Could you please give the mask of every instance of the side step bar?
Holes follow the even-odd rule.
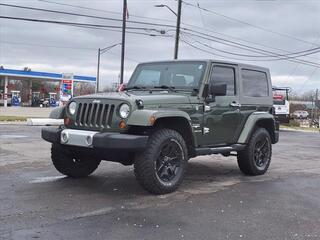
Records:
[[[233,151],[240,151],[245,149],[245,145],[239,144],[232,144],[234,145],[220,147],[204,148],[197,148],[195,149],[197,157],[198,156],[203,155],[220,154],[227,154]]]

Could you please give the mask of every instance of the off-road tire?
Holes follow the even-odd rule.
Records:
[[[238,153],[237,160],[239,168],[244,174],[253,176],[260,175],[264,174],[267,171],[271,161],[272,151],[271,139],[269,134],[267,130],[264,128],[257,128],[253,133],[245,149],[246,150],[240,151]],[[259,141],[262,141],[262,139],[266,139],[267,142],[265,146],[266,147],[268,148],[268,151],[265,164],[261,165],[263,166],[258,166],[255,159],[255,150]],[[258,149],[257,152],[259,152]]]
[[[92,173],[96,170],[102,160],[92,159],[91,159],[87,157],[78,157],[74,155],[71,150],[64,147],[59,144],[52,144],[51,152],[51,156],[53,164],[58,171],[62,174],[73,178],[81,178],[89,176]]]
[[[136,155],[134,165],[134,172],[137,180],[142,187],[149,192],[155,194],[163,194],[170,193],[176,190],[179,186],[183,180],[185,173],[187,165],[188,158],[188,154],[187,147],[185,141],[181,135],[176,131],[169,129],[159,129],[152,134],[149,139],[147,145],[146,149],[142,152]],[[172,180],[167,182],[162,180],[158,172],[157,168],[159,161],[162,162],[163,161],[158,159],[165,159],[163,148],[170,144],[178,146],[176,148],[179,156],[179,165],[177,173]],[[170,152],[173,151],[171,146],[171,150],[167,150]],[[176,169],[172,172],[175,172],[177,168],[173,168]],[[168,170],[166,169],[166,170],[168,174]],[[169,160],[169,162],[173,160]]]

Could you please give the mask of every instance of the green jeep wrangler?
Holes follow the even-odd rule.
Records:
[[[85,177],[93,173],[102,160],[113,161],[128,165],[133,165],[136,178],[143,188],[152,193],[163,194],[175,191],[183,180],[189,159],[200,155],[221,154],[225,156],[236,156],[240,170],[247,175],[260,175],[266,172],[270,164],[272,152],[272,144],[278,142],[279,132],[279,125],[274,119],[272,88],[269,70],[261,67],[221,61],[203,60],[181,60],[144,63],[138,65],[124,91],[83,96],[72,98],[64,108],[55,109],[51,114],[51,118],[64,118],[64,124],[58,128],[43,128],[41,138],[52,143],[51,155],[54,166],[60,173],[74,178]]]

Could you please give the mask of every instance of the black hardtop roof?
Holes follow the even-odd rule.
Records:
[[[180,60],[163,60],[157,61],[143,62],[139,64],[143,64],[160,63],[179,62],[194,62],[201,61],[209,63],[213,63],[224,64],[234,65],[238,66],[242,68],[254,69],[262,71],[269,71],[269,69],[267,68],[255,65],[248,64],[236,62],[222,60],[210,59],[184,59]]]

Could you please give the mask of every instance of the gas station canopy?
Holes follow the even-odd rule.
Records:
[[[0,76],[20,77],[23,78],[32,78],[58,80],[62,80],[63,78],[63,74],[55,73],[44,72],[32,71],[17,70],[11,69],[1,69],[0,67]],[[96,79],[96,77],[74,75],[73,78],[74,81],[78,81],[93,82],[95,83]]]
[[[61,101],[63,97],[64,99],[74,96],[93,93],[95,88],[96,81],[96,77],[75,75],[71,73],[56,73],[33,71],[31,69],[27,68],[23,70],[9,69],[3,68],[1,65],[0,70],[0,104],[7,106],[8,104],[25,106],[34,106],[34,97],[43,100],[41,101],[48,100]],[[12,104],[12,98],[15,97],[16,103]]]

